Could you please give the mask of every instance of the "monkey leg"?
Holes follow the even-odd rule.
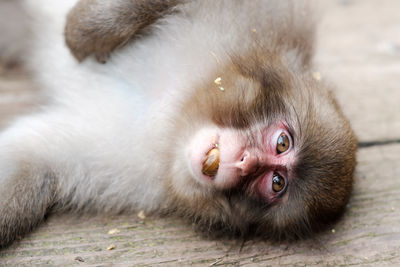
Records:
[[[74,211],[87,211],[111,213],[117,213],[123,210],[135,210],[142,209],[147,211],[158,206],[160,194],[162,185],[162,181],[143,180],[143,177],[149,177],[148,168],[143,168],[145,162],[150,156],[144,156],[140,153],[134,153],[142,141],[134,142],[131,138],[138,140],[134,130],[128,129],[128,122],[134,120],[128,116],[126,121],[119,121],[112,114],[119,113],[118,109],[108,117],[106,113],[86,111],[79,111],[78,115],[69,109],[58,107],[53,109],[47,108],[46,113],[31,115],[20,119],[12,126],[0,135],[0,247],[4,247],[18,237],[28,232],[40,223],[48,212],[54,209],[68,209]]]
[[[65,33],[66,43],[75,57],[80,61],[89,55],[93,53],[99,62],[105,63],[111,51],[123,44],[139,31],[147,26],[152,24],[160,18],[172,12],[172,8],[184,0],[118,0],[114,1],[102,0],[80,0],[73,9],[69,12],[65,29]]]
[[[54,203],[56,196],[56,177],[45,161],[41,161],[41,156],[39,151],[35,151],[34,147],[24,143],[36,142],[30,138],[36,138],[28,135],[24,136],[25,140],[21,140],[22,136],[12,136],[14,131],[8,131],[1,135],[0,140],[0,248],[9,244],[18,237],[28,232],[41,222],[44,217],[49,207]]]
[[[48,209],[54,201],[56,190],[54,174],[39,165],[34,167],[28,165],[32,164],[22,160],[18,162],[18,171],[11,173],[7,176],[2,176],[0,180],[1,185],[0,194],[0,248],[9,244],[16,238],[25,234],[37,226],[44,217]],[[10,168],[10,165],[5,168]]]
[[[88,144],[91,138],[91,134],[85,134],[85,130],[76,130],[77,125],[82,128],[82,122],[75,118],[69,117],[64,113],[58,112],[49,112],[45,114],[38,114],[19,119],[16,123],[0,135],[0,247],[4,247],[20,236],[29,232],[42,221],[46,213],[48,213],[51,207],[63,207],[68,208],[69,204],[78,206],[76,198],[85,203],[94,196],[87,192],[89,185],[80,186],[84,181],[90,185],[90,181],[82,179],[90,175],[89,167],[82,167],[84,159],[92,150]],[[87,199],[76,196],[80,194],[84,195],[86,191]],[[86,156],[82,153],[86,150],[90,151]],[[83,137],[77,136],[81,133]]]

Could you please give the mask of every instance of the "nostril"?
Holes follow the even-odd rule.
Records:
[[[241,157],[241,160],[239,161],[243,162],[247,161],[247,160],[249,156],[249,152],[248,151],[244,151]]]
[[[246,176],[254,172],[258,167],[258,159],[252,155],[246,152],[241,158],[240,162],[238,162],[238,167],[240,170],[241,177],[242,176]]]

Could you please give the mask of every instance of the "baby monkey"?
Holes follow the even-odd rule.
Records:
[[[327,85],[312,76],[312,59],[315,28],[309,8],[299,1],[254,0],[250,1],[228,0],[171,1],[151,0],[87,0],[75,1],[25,0],[34,18],[37,39],[31,62],[36,78],[48,97],[48,103],[40,112],[21,118],[0,135],[0,245],[5,246],[40,223],[48,212],[62,209],[108,213],[143,210],[149,213],[176,214],[192,220],[206,231],[243,236],[251,235],[266,238],[302,238],[329,225],[342,213],[352,190],[357,142],[354,133]],[[94,55],[99,60],[108,64],[99,64],[89,55]]]

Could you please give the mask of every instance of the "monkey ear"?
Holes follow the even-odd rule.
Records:
[[[183,0],[166,0],[162,1],[156,0],[115,0],[111,1],[105,0],[81,0],[72,8],[67,17],[65,32],[66,43],[74,56],[80,61],[84,60],[87,56],[94,54],[97,60],[101,63],[105,63],[114,49],[124,44],[136,34],[140,30],[150,25],[160,18],[173,11],[175,6]]]

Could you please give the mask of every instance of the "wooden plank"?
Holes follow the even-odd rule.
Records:
[[[242,245],[240,240],[229,240],[221,239],[211,240],[194,231],[189,223],[178,218],[158,218],[150,217],[143,219],[138,218],[136,214],[113,217],[78,217],[68,214],[51,216],[38,230],[0,253],[0,263],[7,265],[78,265],[82,264],[76,257],[83,259],[85,266],[104,266],[151,265],[174,266],[178,264],[206,266],[257,264],[268,265],[376,265],[394,265],[400,262],[400,178],[400,165],[395,163],[400,160],[400,145],[393,145],[363,149],[359,153],[359,162],[354,194],[342,219],[330,229],[308,240],[291,243],[283,242],[279,243],[250,240]],[[118,229],[119,233],[107,234],[113,228]],[[112,244],[116,247],[112,250],[106,250]]]
[[[377,2],[373,0],[339,0],[335,1],[324,1],[324,4],[320,3],[322,11],[319,32],[317,55],[316,61],[321,75],[336,86],[335,92],[345,112],[351,120],[353,126],[360,140],[395,139],[400,137],[400,109],[399,100],[400,54],[400,18],[398,14],[400,7],[400,1],[390,0],[385,0]]]
[[[14,121],[16,117],[32,112],[37,109],[42,101],[38,91],[34,86],[29,76],[24,70],[20,70],[11,74],[9,73],[0,73],[0,129],[6,128],[8,125]]]

